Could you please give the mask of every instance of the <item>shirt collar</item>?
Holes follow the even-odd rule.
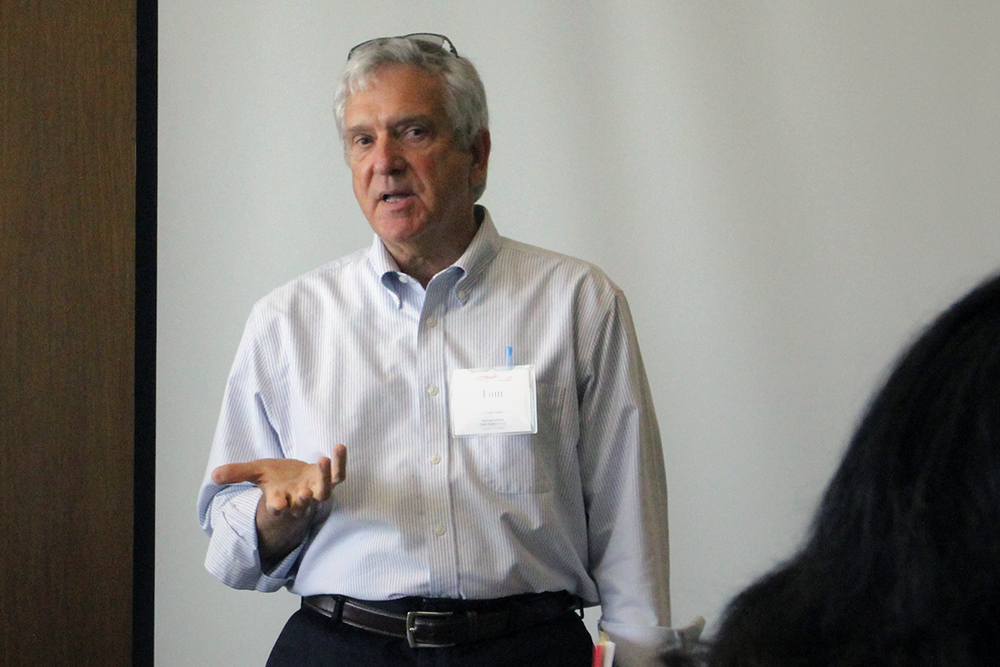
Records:
[[[499,251],[501,243],[501,238],[495,227],[488,210],[484,206],[476,205],[475,210],[476,217],[482,219],[476,234],[463,253],[449,269],[457,269],[461,276],[455,284],[461,283],[469,278],[480,274],[489,264]],[[369,259],[384,288],[390,292],[398,309],[402,304],[398,289],[401,282],[411,279],[400,271],[399,267],[379,237],[375,235],[369,250]]]

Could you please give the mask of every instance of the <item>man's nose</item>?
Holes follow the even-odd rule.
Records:
[[[383,174],[393,174],[398,173],[405,169],[405,160],[400,150],[397,142],[391,138],[383,138],[377,141],[373,158],[376,173]]]

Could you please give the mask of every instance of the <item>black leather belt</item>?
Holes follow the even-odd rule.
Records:
[[[434,610],[415,609],[408,611],[400,611],[398,601],[380,602],[368,602],[342,596],[322,595],[303,597],[302,606],[327,617],[367,631],[406,639],[411,647],[443,647],[511,634],[526,628],[553,620],[567,613],[581,608],[578,597],[565,592],[556,592],[513,596],[496,600],[472,601],[435,599],[421,602],[421,598],[412,599],[415,607],[430,607]]]

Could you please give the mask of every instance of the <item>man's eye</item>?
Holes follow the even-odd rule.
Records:
[[[405,136],[412,138],[422,138],[428,134],[425,128],[421,127],[410,127],[404,132]]]
[[[353,142],[354,146],[365,146],[369,145],[372,141],[370,137],[362,135],[354,137]]]

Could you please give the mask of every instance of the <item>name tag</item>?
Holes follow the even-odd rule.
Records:
[[[453,371],[449,389],[450,409],[453,435],[460,437],[500,434],[532,434],[537,432],[535,368],[532,364],[509,368],[462,369]]]

